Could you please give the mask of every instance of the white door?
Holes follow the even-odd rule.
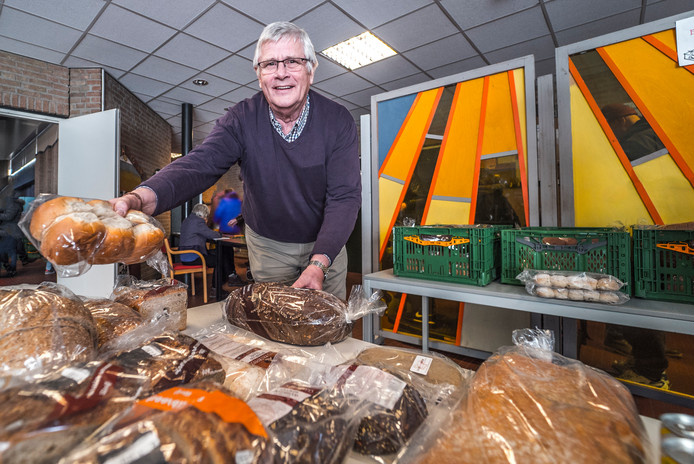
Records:
[[[87,199],[100,199],[107,200],[116,196],[119,190],[120,114],[118,109],[67,119],[59,122],[58,195],[79,197]],[[117,264],[93,265],[88,272],[76,277],[57,278],[58,283],[67,287],[77,295],[99,297],[108,297],[112,292],[117,272]]]

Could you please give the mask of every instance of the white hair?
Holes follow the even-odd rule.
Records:
[[[253,66],[257,74],[259,74],[258,64],[260,56],[260,52],[263,45],[268,42],[277,42],[283,39],[288,38],[301,41],[304,51],[304,55],[308,60],[306,67],[309,74],[313,73],[317,67],[318,63],[314,47],[306,31],[293,23],[284,21],[272,23],[266,26],[262,32],[257,42],[253,62]]]
[[[206,219],[209,215],[210,211],[208,206],[204,204],[200,203],[195,205],[190,213],[194,214],[203,219]]]

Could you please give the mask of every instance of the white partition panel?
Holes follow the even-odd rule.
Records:
[[[87,198],[110,199],[118,195],[119,175],[120,130],[119,126],[120,110],[115,109],[69,119],[59,122],[59,145],[58,190],[59,195]],[[78,295],[101,297],[108,297],[114,286],[117,268],[115,264],[92,266],[91,270],[80,276],[63,278],[58,276],[58,283],[65,286]]]

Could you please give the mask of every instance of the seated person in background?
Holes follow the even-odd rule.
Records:
[[[199,252],[205,257],[206,265],[209,267],[215,268],[213,278],[216,283],[216,273],[220,271],[222,276],[227,276],[227,280],[230,285],[241,285],[243,284],[235,273],[235,267],[233,259],[233,255],[222,263],[222,269],[216,269],[216,254],[217,250],[208,250],[206,246],[206,241],[221,237],[220,233],[212,230],[208,227],[206,222],[209,215],[209,208],[203,204],[198,204],[193,207],[191,214],[182,222],[179,246],[179,250],[194,250]],[[196,254],[191,253],[179,255],[181,262],[188,265],[197,265],[201,264],[200,258]]]
[[[0,264],[1,262],[7,271],[6,277],[13,277],[16,275],[17,251],[17,239],[7,232],[0,230]]]

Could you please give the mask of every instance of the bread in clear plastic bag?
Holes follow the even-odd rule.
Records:
[[[165,259],[161,250],[165,234],[164,229],[157,220],[141,212],[132,210],[124,217],[117,214],[108,201],[97,199],[87,199],[49,194],[41,194],[30,204],[29,209],[19,222],[19,227],[42,255],[55,266],[57,272],[62,278],[84,274],[93,264],[109,264],[119,262],[131,264],[153,260],[158,263]]]
[[[583,301],[610,304],[621,304],[629,300],[629,296],[621,290],[626,284],[612,275],[606,274],[575,271],[525,269],[515,277],[525,284],[526,291],[532,295],[544,298],[550,298],[575,301]]]
[[[77,296],[64,286],[49,282],[36,285],[24,285],[1,287],[0,292],[0,388],[29,380],[38,375],[42,375],[75,362],[84,362],[94,359],[97,351],[97,332],[93,318]]]
[[[318,290],[291,287],[277,283],[256,283],[237,289],[229,295],[224,304],[225,317],[230,323],[268,339],[295,345],[313,346],[342,341],[351,335],[353,322],[362,316],[384,311],[385,305],[380,299],[380,291],[368,296],[364,294],[360,286],[355,286],[351,292],[348,304],[331,294]]]
[[[234,397],[222,386],[213,382],[198,382],[169,389],[138,401],[135,405],[117,416],[62,459],[59,463],[72,463],[133,462],[140,457],[148,462],[169,462],[174,463],[193,462],[263,464],[271,464],[272,458],[267,432],[254,413],[244,401]]]
[[[185,330],[187,326],[187,314],[188,302],[187,285],[179,281],[167,279],[160,279],[149,281],[141,280],[129,275],[120,275],[117,280],[112,293],[109,298],[114,301],[134,309],[146,319],[150,319],[162,313],[166,315],[170,322],[168,327],[172,330]]]
[[[145,320],[142,315],[130,307],[107,298],[102,298],[88,297],[80,296],[84,305],[90,312],[94,320],[97,331],[98,348],[100,349],[117,338],[144,324]]]
[[[650,462],[648,438],[634,401],[626,387],[608,374],[553,352],[553,344],[546,331],[526,329],[514,331],[514,347],[502,347],[483,363],[475,374],[463,399],[439,426],[440,433],[417,442],[419,452],[413,453],[403,463],[439,464],[445,462],[468,463],[515,463],[520,462],[547,463]]]

